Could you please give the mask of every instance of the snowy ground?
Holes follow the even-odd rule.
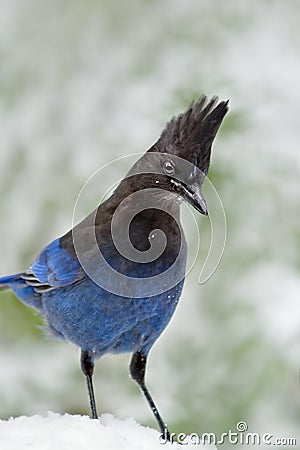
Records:
[[[137,450],[190,449],[208,448],[213,450],[215,447],[211,445],[191,444],[187,435],[184,447],[176,443],[166,443],[164,440],[160,441],[160,434],[155,430],[141,426],[131,419],[124,421],[119,420],[108,414],[102,415],[98,421],[92,420],[86,416],[76,416],[66,415],[62,416],[49,412],[46,417],[37,416],[29,417],[22,416],[16,419],[11,419],[7,421],[0,421],[0,434],[1,438],[0,445],[1,450],[46,450],[121,450]]]

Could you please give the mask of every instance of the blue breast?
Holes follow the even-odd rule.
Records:
[[[146,354],[168,323],[174,312],[183,287],[183,280],[168,291],[156,296],[141,298],[131,298],[114,295],[104,290],[87,277],[81,281],[70,286],[51,291],[43,294],[43,313],[49,323],[50,329],[74,343],[83,349],[94,352],[98,357],[109,352],[116,353],[142,351]]]

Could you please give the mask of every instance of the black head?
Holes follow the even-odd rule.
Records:
[[[203,214],[207,214],[206,204],[201,192],[201,187],[208,172],[213,141],[228,109],[228,101],[222,101],[218,103],[218,99],[214,97],[209,101],[203,96],[197,101],[192,103],[185,112],[173,118],[168,122],[159,139],[133,167],[128,174],[128,180],[134,190],[149,188],[157,188],[174,194],[185,199]]]

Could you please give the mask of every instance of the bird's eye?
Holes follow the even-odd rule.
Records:
[[[174,175],[175,171],[175,167],[173,162],[170,160],[168,160],[164,162],[163,169],[165,174],[169,176],[170,176]]]

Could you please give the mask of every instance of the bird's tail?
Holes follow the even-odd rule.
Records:
[[[9,276],[1,277],[0,280],[0,290],[9,289],[11,284],[12,284],[20,280],[22,275],[22,273],[18,273],[20,274],[7,275]]]
[[[33,286],[28,285],[23,277],[26,273],[19,273],[0,278],[0,291],[6,289],[11,289],[19,300],[23,303],[28,306],[33,307],[40,311],[42,307],[42,303],[39,295],[35,293]]]
[[[1,277],[0,280],[0,291],[4,290],[5,289],[11,289],[13,284],[20,282],[22,274],[23,273],[16,273],[12,275],[8,275],[5,277]]]

